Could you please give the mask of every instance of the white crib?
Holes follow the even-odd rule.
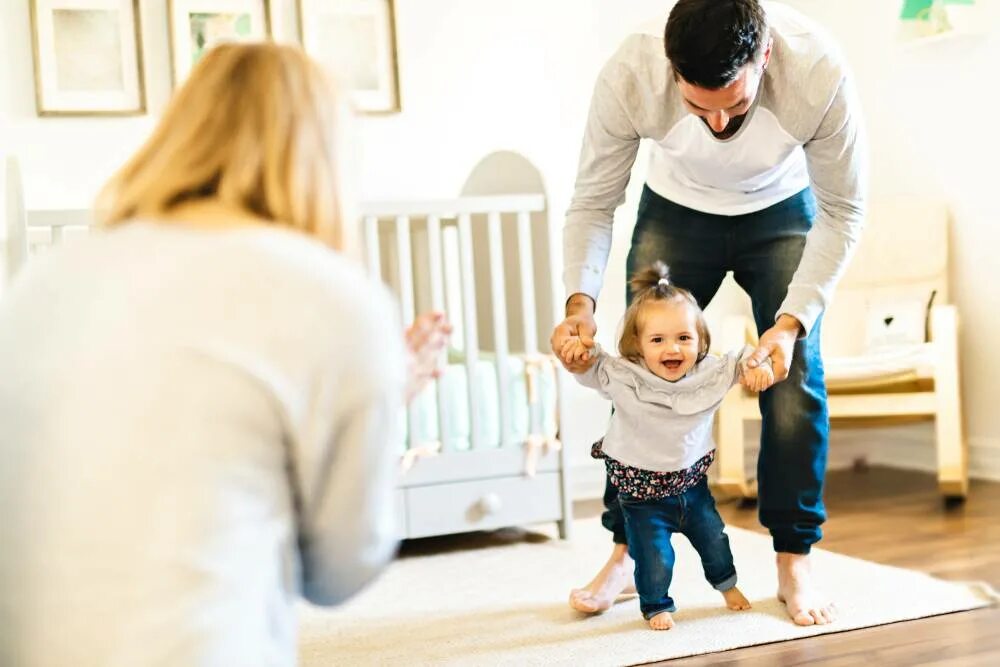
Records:
[[[550,256],[536,257],[533,241],[545,227],[545,201],[542,195],[504,195],[437,201],[364,204],[362,226],[367,264],[372,273],[387,282],[399,298],[402,322],[411,322],[416,313],[431,309],[444,310],[455,326],[454,343],[443,361],[445,374],[416,399],[401,419],[405,419],[405,441],[399,444],[403,475],[396,495],[404,537],[413,538],[534,523],[557,521],[561,537],[569,537],[571,521],[567,455],[558,438],[563,376],[550,355],[540,353],[538,343],[556,320],[556,285]],[[25,210],[17,161],[6,158],[6,271],[8,279],[37,251],[87,230],[92,214],[87,210]]]

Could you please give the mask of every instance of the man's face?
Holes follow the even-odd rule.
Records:
[[[749,110],[757,95],[770,54],[770,44],[760,60],[750,62],[744,66],[734,81],[724,87],[713,90],[699,87],[688,82],[678,75],[676,81],[688,111],[701,118],[715,134],[723,138],[735,133],[742,122],[742,118]],[[731,124],[732,119],[739,119],[736,123]]]

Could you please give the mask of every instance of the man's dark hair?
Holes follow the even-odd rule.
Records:
[[[759,56],[766,46],[767,28],[765,13],[757,0],[679,0],[669,14],[664,34],[666,53],[675,73],[689,83],[704,88],[714,90],[730,84],[745,65]]]

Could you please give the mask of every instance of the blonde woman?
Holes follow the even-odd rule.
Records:
[[[208,53],[176,95],[150,139],[108,184],[99,202],[105,228],[88,239],[37,258],[16,281],[0,308],[0,601],[0,665],[292,665],[296,655],[295,599],[299,593],[318,605],[338,604],[368,582],[394,554],[393,455],[400,406],[433,372],[433,360],[449,332],[439,315],[423,316],[409,332],[407,350],[391,297],[342,254],[347,234],[338,172],[337,97],[314,64],[295,48],[262,44],[222,46]]]

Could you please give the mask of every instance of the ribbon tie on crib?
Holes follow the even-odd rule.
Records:
[[[524,474],[528,477],[534,477],[537,472],[538,459],[553,452],[558,452],[562,447],[562,443],[558,438],[552,437],[547,437],[537,434],[530,434],[527,438],[525,444],[525,459]]]
[[[561,449],[562,443],[554,434],[548,435],[542,433],[532,432],[527,437],[525,443],[525,451],[524,474],[529,477],[535,477],[539,459]],[[555,360],[551,355],[535,354],[526,354],[524,358],[527,394],[529,406],[536,406],[540,400],[538,385],[539,381],[538,374],[548,367],[555,368]],[[543,428],[543,424],[539,424],[539,428]]]
[[[437,455],[441,452],[442,444],[440,441],[430,441],[421,443],[407,449],[401,458],[400,465],[400,472],[404,474],[413,467],[418,459],[432,457]]]

